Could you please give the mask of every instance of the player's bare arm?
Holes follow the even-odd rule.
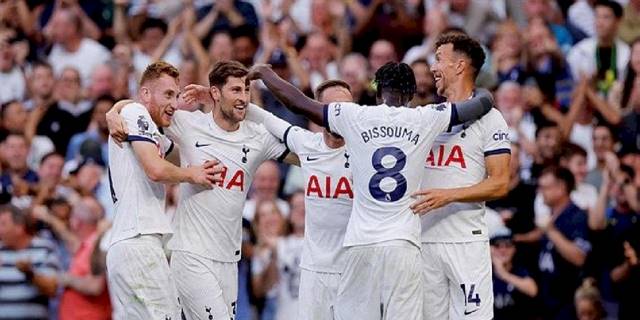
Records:
[[[132,103],[135,101],[128,99],[124,99],[126,100],[121,100],[114,104],[114,105],[106,114],[106,118],[110,134],[118,146],[122,148],[122,144],[126,139],[128,135],[128,131],[127,126],[124,120],[120,115],[120,113],[123,107],[130,103]]]
[[[322,125],[325,120],[323,109],[323,104],[308,97],[294,86],[278,76],[268,65],[258,64],[252,67],[247,77],[248,80],[254,80],[261,79],[270,91],[275,95],[277,99],[294,112],[301,114],[317,124]]]
[[[484,157],[488,177],[480,183],[467,187],[447,189],[430,189],[418,191],[412,195],[416,197],[420,198],[410,206],[412,211],[417,214],[424,214],[453,202],[480,202],[493,200],[503,197],[508,193],[509,175],[509,170],[504,169],[509,167],[511,155],[506,153]]]
[[[202,166],[193,166],[186,168],[178,167],[161,158],[158,154],[157,148],[154,144],[144,141],[132,141],[132,147],[146,174],[152,181],[164,183],[177,183],[186,182],[203,186],[209,188],[213,188],[215,183],[221,182],[222,178],[220,174],[223,169],[216,160],[212,160],[206,161]]]

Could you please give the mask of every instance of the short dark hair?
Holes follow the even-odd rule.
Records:
[[[104,94],[104,95],[99,96],[95,101],[94,105],[101,101],[110,102],[111,104],[115,104],[116,101],[114,97],[108,94]]]
[[[249,71],[243,64],[238,61],[232,60],[223,60],[215,63],[212,69],[209,74],[209,84],[211,87],[214,86],[220,88],[225,85],[229,77],[235,77],[239,78],[243,77],[247,75]]]
[[[570,194],[575,188],[576,183],[575,178],[571,171],[565,168],[557,166],[552,166],[544,169],[541,174],[541,177],[548,174],[552,175],[557,180],[561,181],[565,186],[567,194]]]
[[[538,125],[535,132],[535,138],[537,139],[542,131],[550,128],[554,128],[559,130],[559,126],[555,123],[550,121],[544,121]]]
[[[568,161],[569,160],[575,156],[582,156],[586,158],[587,157],[587,153],[585,149],[578,145],[573,143],[566,143],[563,147],[563,149],[560,158]]]
[[[166,62],[162,61],[158,61],[150,64],[146,68],[142,75],[140,82],[140,86],[143,86],[146,82],[158,79],[164,74],[165,74],[177,80],[179,76],[179,72],[176,67]]]
[[[5,117],[5,114],[10,106],[13,104],[20,103],[20,102],[14,99],[12,99],[0,105],[0,119],[2,119],[2,121]]]
[[[41,59],[37,59],[32,65],[32,71],[39,67],[45,68],[48,69],[53,72],[53,67],[46,61]]]
[[[474,78],[478,75],[480,70],[484,63],[486,58],[484,51],[479,42],[464,34],[456,32],[449,32],[441,35],[436,42],[435,47],[436,49],[443,45],[449,44],[453,44],[453,51],[464,54],[468,58],[471,60],[471,64],[474,70]]]
[[[428,66],[430,66],[429,62],[425,59],[423,58],[419,58],[421,59],[414,60],[410,65],[412,68],[415,65],[420,64],[424,64]]]
[[[320,100],[321,100],[321,97],[325,90],[332,87],[341,87],[346,89],[350,92],[351,92],[351,88],[349,84],[346,82],[342,80],[336,79],[330,79],[332,80],[327,80],[323,82],[317,86],[314,92],[315,99]]]
[[[157,28],[161,29],[164,34],[166,34],[168,29],[168,25],[167,24],[164,20],[156,18],[152,18],[150,17],[144,20],[140,26],[139,34],[143,34],[146,30],[151,29]]]
[[[403,95],[412,96],[415,94],[417,87],[414,73],[410,66],[405,63],[388,62],[378,69],[375,74],[375,82],[378,96],[383,91],[391,91],[398,92]]]
[[[29,234],[33,234],[35,225],[33,219],[31,219],[29,215],[27,215],[25,211],[11,204],[0,205],[0,215],[7,213],[9,213],[12,219],[13,223],[24,227],[26,232]]]
[[[40,160],[40,165],[42,165],[45,161],[51,157],[55,156],[59,156],[60,157],[64,160],[64,156],[60,153],[56,151],[52,151],[48,153],[44,154]]]
[[[616,1],[608,0],[599,0],[595,2],[594,8],[601,6],[609,8],[614,14],[617,19],[618,19],[622,18],[624,10],[621,4]]]

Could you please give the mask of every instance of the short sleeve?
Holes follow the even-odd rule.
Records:
[[[510,154],[511,152],[510,146],[509,131],[508,127],[504,118],[498,110],[494,109],[489,113],[479,120],[483,122],[482,130],[484,131],[483,140],[483,148],[485,157],[488,156],[500,154]]]
[[[433,131],[437,134],[445,131],[450,128],[451,119],[453,116],[453,111],[452,107],[450,103],[443,103],[439,104],[434,104],[417,107],[416,110],[419,112],[421,121],[424,125],[423,127],[428,130]]]
[[[587,216],[586,212],[580,211],[576,212],[573,220],[570,227],[573,230],[569,233],[571,234],[571,239],[578,248],[585,253],[589,253],[591,250],[591,244],[589,240],[588,229]]]
[[[287,148],[293,152],[297,154],[304,153],[304,143],[313,137],[313,133],[305,129],[301,128],[297,126],[291,126],[285,133],[284,138],[284,142]]]
[[[336,102],[324,106],[324,118],[325,120],[324,127],[329,131],[344,137],[346,129],[354,127],[353,126],[354,121],[357,116],[357,111],[360,106],[354,103],[342,102]]]
[[[140,104],[136,103],[126,105],[121,112],[121,114],[127,126],[129,134],[126,140],[130,142],[137,141],[147,141],[159,145],[162,143],[158,139],[157,128],[146,108]]]
[[[265,152],[265,157],[268,159],[274,159],[280,162],[286,157],[289,152],[287,148],[284,143],[270,133],[266,132],[265,128],[265,132],[263,144]]]

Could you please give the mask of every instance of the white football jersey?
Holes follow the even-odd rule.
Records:
[[[324,109],[327,129],[342,136],[345,140],[347,150],[350,155],[355,195],[353,207],[344,241],[344,246],[366,245],[391,240],[404,239],[420,247],[420,218],[409,209],[414,200],[410,195],[417,191],[421,182],[424,159],[437,135],[449,128],[452,112],[450,104],[429,105],[415,108],[391,107],[386,105],[372,106],[360,106],[356,104],[340,102],[327,105]]]
[[[351,159],[344,146],[336,149],[329,148],[326,144],[322,133],[314,133],[298,127],[290,127],[285,136],[285,142],[289,149],[298,155],[303,173],[305,184],[305,233],[301,267],[311,271],[331,273],[339,273],[343,270],[344,237],[352,208],[353,196],[351,169]]]
[[[169,219],[165,212],[165,186],[148,178],[132,147],[131,142],[138,141],[154,144],[158,150],[158,154],[162,157],[172,149],[173,145],[169,139],[160,133],[146,108],[138,103],[131,103],[122,108],[121,115],[127,125],[129,134],[127,139],[128,143],[124,143],[122,147],[117,146],[110,137],[108,142],[109,152],[109,179],[115,214],[112,227],[110,244],[142,234],[167,234],[172,233]]]
[[[450,132],[443,133],[437,137],[424,163],[423,177],[421,189],[467,187],[483,181],[486,177],[485,157],[498,154],[510,153],[510,142],[508,136],[508,127],[501,113],[495,108],[475,122],[454,126]],[[455,202],[429,212],[422,216],[422,242],[463,242],[488,240],[488,232],[484,217],[485,207],[484,202],[468,203]]]
[[[277,297],[278,307],[276,313],[276,320],[286,320],[295,319],[298,313],[298,302],[301,270],[300,265],[301,254],[303,245],[303,238],[292,235],[279,239],[277,245],[277,264],[279,275],[277,287]]]
[[[266,160],[284,158],[288,152],[283,144],[268,132],[262,125],[246,121],[241,122],[238,130],[231,132],[224,131],[214,122],[212,113],[176,111],[171,126],[167,128],[167,135],[173,139],[179,147],[182,166],[203,164],[206,160],[218,159],[225,169],[222,173],[223,181],[211,190],[196,185],[182,184],[180,188],[180,199],[173,222],[175,233],[168,245],[169,249],[187,251],[221,262],[237,262],[240,258],[242,212],[247,193],[252,182],[253,176],[260,164]]]

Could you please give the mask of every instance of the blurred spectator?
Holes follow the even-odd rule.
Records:
[[[79,82],[86,86],[90,83],[90,76],[94,69],[99,65],[108,61],[110,57],[109,51],[94,40],[86,37],[82,34],[83,27],[81,18],[78,16],[77,11],[66,8],[60,8],[55,11],[44,32],[49,36],[53,44],[48,60],[53,67],[56,74],[60,75],[65,68],[71,67],[77,70],[81,77]]]
[[[625,70],[625,76],[617,81],[612,88],[609,98],[609,102],[615,105],[624,112],[632,111],[637,104],[640,103],[640,77],[637,76],[640,74],[640,36],[630,44],[631,48],[631,52],[629,62]]]
[[[251,3],[240,0],[219,0],[211,5],[200,8],[197,12],[197,19],[206,27],[198,27],[206,30],[205,37],[210,38],[211,33],[222,30],[229,30],[233,28],[243,27],[248,27],[254,29],[258,28],[258,18],[255,9]]]
[[[592,37],[596,36],[595,23],[595,14],[594,5],[597,0],[577,0],[569,7],[568,14],[568,22],[585,34],[588,37]]]
[[[422,39],[421,28],[422,14],[421,10],[422,4],[418,1],[382,0],[373,0],[365,9],[365,13],[361,16],[356,15],[356,25],[353,31],[353,43],[354,51],[362,53],[366,53],[373,43],[381,39],[385,39],[392,42],[392,46],[396,48],[402,54],[411,47],[411,45],[418,42]],[[353,6],[349,6],[352,11]]]
[[[70,225],[71,231],[78,238],[79,242],[73,256],[69,270],[59,277],[60,284],[64,289],[60,305],[59,320],[73,319],[85,319],[106,320],[111,319],[111,306],[107,289],[105,259],[105,253],[100,251],[98,246],[100,234],[98,223],[103,216],[103,210],[95,198],[84,197],[75,205],[71,216]]]
[[[54,251],[54,246],[50,241],[34,236],[32,227],[26,214],[14,206],[1,206],[0,211],[0,258],[2,262],[0,276],[3,293],[0,297],[0,318],[9,319],[48,319],[48,309],[49,299],[55,296],[57,283],[56,275],[60,270],[59,260]]]
[[[560,154],[561,142],[561,138],[560,129],[555,125],[546,124],[537,128],[536,131],[535,140],[536,150],[533,156],[533,163],[530,169],[531,171],[530,175],[532,182],[536,182],[538,178],[544,169],[558,164],[558,159]]]
[[[113,95],[114,91],[114,76],[112,68],[108,65],[98,65],[93,71],[91,75],[91,79],[87,89],[85,96],[88,99],[95,102],[99,97],[107,95]]]
[[[26,85],[23,72],[15,62],[14,51],[12,44],[15,40],[14,36],[9,33],[0,31],[0,81],[3,85],[0,88],[0,104],[4,103],[11,100],[16,100],[20,101],[24,98]]]
[[[52,141],[47,136],[37,135],[32,130],[28,130],[26,124],[28,120],[28,114],[23,104],[17,101],[10,101],[4,104],[3,104],[0,110],[1,128],[2,132],[5,134],[13,133],[14,134],[24,135],[30,146],[27,161],[29,168],[35,170],[40,163],[42,157],[48,153],[54,151],[54,146]]]
[[[571,201],[570,192],[575,188],[575,181],[572,173],[566,169],[552,167],[544,170],[539,180],[539,188],[542,193],[545,204],[551,208],[551,217],[546,221],[539,224],[544,233],[539,260],[540,275],[538,280],[543,306],[543,319],[573,319],[575,312],[573,298],[573,294],[581,282],[580,276],[581,270],[587,255],[592,248],[587,236],[588,230],[586,213],[580,209]]]
[[[549,28],[541,18],[533,18],[530,22],[525,35],[527,49],[525,53],[527,64],[527,75],[534,78],[538,86],[543,93],[546,101],[553,106],[559,106],[564,109],[568,108],[570,101],[573,83],[569,65],[565,59],[556,41],[553,37]]]
[[[365,57],[358,53],[350,53],[344,57],[340,63],[339,71],[340,75],[340,79],[348,83],[351,88],[351,91],[355,102],[362,105],[376,105],[375,93],[370,86],[368,71],[369,69],[368,63]]]
[[[569,143],[563,145],[559,163],[561,167],[568,169],[573,175],[575,182],[575,187],[570,193],[571,201],[582,210],[589,213],[589,225],[593,226],[592,218],[594,208],[596,204],[598,193],[597,189],[593,186],[585,182],[586,177],[588,172],[587,167],[587,154],[585,150],[577,145]],[[536,220],[546,220],[551,214],[551,208],[545,205],[542,192],[539,192],[534,202],[534,208]]]
[[[498,26],[496,34],[491,47],[493,55],[493,60],[492,65],[496,70],[499,84],[505,81],[513,81],[523,85],[526,79],[526,69],[523,63],[522,54],[524,49],[522,36],[515,22],[507,21]]]
[[[491,237],[491,256],[493,267],[494,311],[494,319],[498,320],[521,319],[534,319],[533,315],[532,302],[538,291],[537,285],[527,269],[515,264],[513,259],[516,253],[516,248],[513,242],[511,234],[508,230],[504,230]]]
[[[620,297],[620,307],[618,315],[620,320],[629,320],[637,318],[637,301],[634,297],[633,293],[640,289],[640,264],[638,259],[640,256],[640,229],[636,223],[636,227],[628,232],[623,243],[613,248],[616,253],[614,260],[615,267],[611,273],[611,277],[616,285],[617,292]]]
[[[583,40],[575,45],[567,55],[567,60],[570,66],[574,79],[593,78],[597,83],[597,87],[599,92],[606,95],[613,85],[616,79],[620,79],[624,74],[624,70],[629,60],[630,53],[629,46],[617,37],[618,30],[623,11],[622,6],[618,3],[612,0],[606,0],[602,1],[597,1],[595,5],[595,22],[596,36]]]
[[[56,83],[53,72],[53,68],[47,62],[37,61],[32,66],[32,70],[28,78],[28,87],[30,94],[30,98],[25,102],[25,106],[28,111],[31,111],[39,107],[47,108],[54,103],[54,88]]]
[[[575,291],[575,302],[577,318],[579,320],[604,320],[606,315],[603,307],[599,292],[592,279],[585,279],[582,285]]]
[[[238,61],[242,63],[246,66],[250,66],[253,65],[254,57],[255,56],[259,46],[259,41],[254,29],[248,28],[241,28],[236,28],[231,31],[231,34],[233,42],[233,59]]]
[[[605,168],[608,162],[614,161],[618,161],[616,155],[613,153],[614,149],[615,139],[611,127],[604,125],[596,125],[593,130],[593,147],[596,160],[596,167],[590,170],[585,181],[588,183],[599,189],[602,183]]]
[[[37,173],[39,178],[39,181],[36,195],[33,201],[33,205],[39,205],[44,204],[48,201],[60,196],[66,195],[69,192],[61,185],[62,179],[62,171],[64,164],[64,158],[59,153],[51,152],[43,156]]]
[[[290,198],[291,211],[288,221],[291,231],[288,235],[279,239],[276,250],[277,255],[278,277],[278,306],[276,316],[276,320],[285,320],[299,318],[298,303],[298,293],[300,281],[300,265],[304,236],[305,218],[304,195],[304,191],[299,191],[292,194]],[[304,313],[304,309],[299,311]]]
[[[559,21],[561,18],[561,13],[558,9],[556,1],[546,0],[523,0],[523,9],[527,23],[529,23],[536,18],[541,19],[547,24],[561,51],[564,53],[568,52],[574,41],[568,29]],[[526,28],[529,26],[523,24],[521,27]]]
[[[252,185],[252,191],[250,197],[245,203],[243,211],[243,217],[253,223],[254,215],[258,204],[265,201],[273,201],[277,206],[279,211],[285,218],[289,216],[289,206],[287,202],[277,197],[280,187],[280,172],[278,166],[275,161],[266,161],[260,165],[255,174]]]
[[[323,81],[337,78],[338,74],[338,68],[337,64],[334,60],[332,51],[335,52],[335,48],[324,34],[318,32],[307,35],[304,47],[301,50],[300,55],[301,61],[305,70],[309,75],[310,86],[312,90]]]
[[[369,74],[372,75],[381,67],[388,62],[398,62],[398,56],[394,44],[387,40],[376,40],[371,46],[368,57],[369,61]]]
[[[423,30],[424,38],[421,44],[411,47],[404,56],[403,62],[410,64],[419,59],[425,59],[425,57],[430,64],[435,61],[434,45],[438,37],[448,26],[448,16],[441,10],[435,7],[429,10],[428,10],[423,20]]]
[[[519,156],[522,148],[517,144],[511,143],[511,150],[509,191],[506,197],[493,201],[487,202],[487,206],[497,211],[505,225],[509,230],[517,248],[515,262],[531,271],[537,269],[537,261],[538,249],[536,245],[539,239],[534,232],[535,227],[534,220],[534,200],[536,191],[535,187],[524,182],[520,177],[520,173]]]
[[[450,25],[464,29],[467,34],[477,40],[486,43],[495,31],[496,22],[500,21],[500,16],[494,10],[494,8],[489,1],[479,0],[453,0],[442,3],[449,4],[444,6],[444,13],[447,14]]]
[[[55,145],[56,151],[65,154],[67,149],[70,138],[75,134],[86,130],[91,118],[92,112],[92,105],[90,101],[83,99],[81,91],[80,75],[74,68],[65,68],[60,75],[56,88],[57,103],[53,105],[42,106],[34,110],[30,115],[30,121],[34,123],[36,127],[36,134],[50,137]]]
[[[625,7],[623,16],[618,34],[623,41],[630,43],[636,38],[640,37],[640,0],[629,0]]]
[[[592,138],[595,125],[595,120],[599,119],[604,124],[608,124],[617,125],[621,120],[620,110],[608,103],[598,95],[584,78],[574,92],[574,96],[568,113],[561,123],[561,129],[564,137],[581,146],[588,152],[588,166],[590,170],[596,167],[596,158]]]
[[[89,140],[93,141],[101,146],[101,159],[108,161],[108,143],[109,133],[106,120],[106,114],[115,102],[113,98],[109,96],[100,96],[95,101],[95,106],[93,107],[92,124],[88,131],[78,133],[71,137],[68,147],[65,159],[67,161],[78,158],[80,156],[80,151],[85,142]]]
[[[39,179],[37,173],[27,167],[27,158],[29,147],[28,143],[24,135],[16,134],[9,134],[3,142],[4,158],[6,162],[6,168],[0,176],[0,183],[2,188],[2,192],[6,192],[12,195],[12,203],[22,208],[29,207],[31,200],[31,196]]]
[[[278,247],[279,239],[288,233],[286,220],[283,216],[275,202],[266,200],[259,203],[256,208],[253,224],[257,242],[254,248],[251,267],[253,292],[256,297],[263,300],[262,308],[258,308],[258,319],[263,320],[275,320],[278,307],[277,300],[278,290],[278,286],[282,285],[278,265]]]
[[[438,99],[435,86],[435,80],[428,64],[426,60],[420,59],[415,61],[410,65],[414,73],[416,80],[416,92],[409,105],[414,107],[417,106],[423,106],[429,104],[435,103]]]

